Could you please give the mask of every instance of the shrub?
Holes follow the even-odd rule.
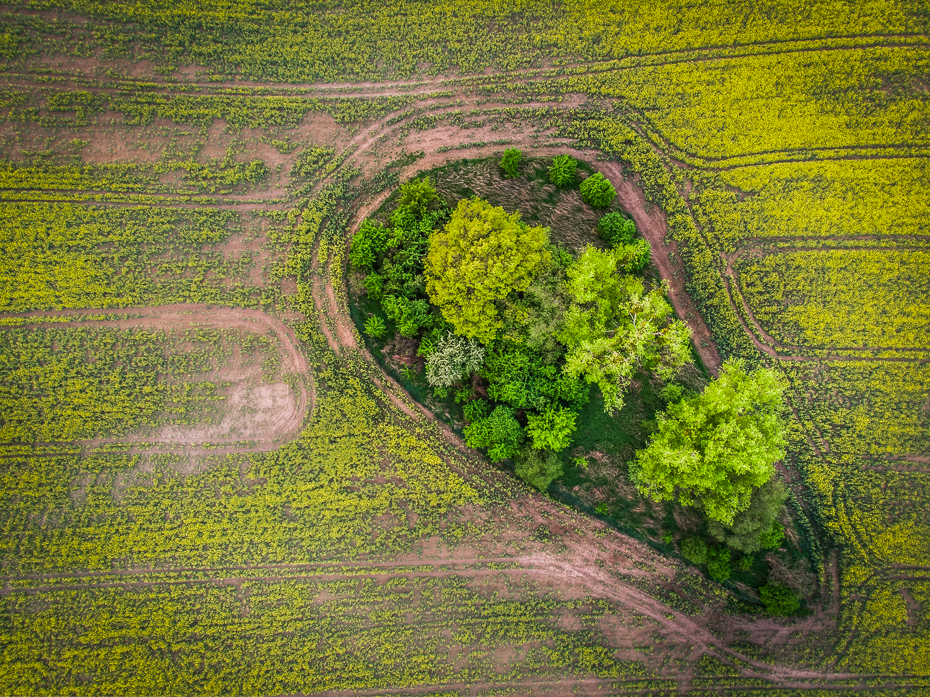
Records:
[[[366,276],[363,283],[369,296],[374,299],[377,300],[381,298],[383,291],[383,277],[379,274],[372,272]]]
[[[550,182],[557,186],[563,186],[574,181],[576,176],[577,165],[577,161],[573,158],[567,155],[562,155],[554,158],[552,164],[549,169],[549,174]]]
[[[488,401],[483,399],[477,399],[465,404],[463,408],[465,420],[470,423],[480,420],[488,416],[490,409],[490,405]]]
[[[353,238],[349,256],[353,267],[360,270],[370,270],[380,254],[384,252],[387,246],[388,238],[388,231],[383,225],[369,220],[365,220]]]
[[[438,197],[435,189],[432,185],[429,176],[422,179],[412,180],[401,185],[397,211],[410,212],[422,217],[426,212],[430,203]]]
[[[789,616],[795,614],[800,607],[800,600],[790,588],[784,586],[770,584],[760,588],[760,595],[768,614],[774,616]]]
[[[541,451],[534,448],[526,448],[521,452],[515,468],[516,475],[539,491],[546,491],[552,482],[562,476],[563,472],[561,463],[557,455],[550,451]]]
[[[651,251],[648,242],[643,239],[639,239],[630,244],[619,245],[613,248],[612,252],[614,257],[617,261],[619,269],[625,272],[639,272],[647,265],[651,257]]]
[[[426,363],[426,375],[428,383],[434,387],[449,387],[471,373],[475,372],[481,365],[484,358],[484,349],[477,341],[459,336],[448,332],[430,353]]]
[[[487,448],[488,455],[492,462],[498,462],[512,457],[517,454],[524,439],[523,430],[516,418],[514,410],[504,405],[498,405],[489,416],[474,422],[465,428],[464,432],[465,440],[468,446],[474,448]]]
[[[533,448],[543,450],[561,451],[570,445],[574,433],[576,429],[576,413],[563,407],[548,407],[542,414],[527,414],[527,432],[532,440]]]
[[[613,247],[618,245],[631,243],[635,237],[636,229],[634,221],[625,217],[621,212],[611,212],[600,218],[595,232]]]
[[[731,554],[728,548],[710,549],[708,553],[707,569],[710,576],[714,579],[720,582],[727,580],[731,574]]]
[[[522,153],[519,149],[513,148],[509,148],[504,151],[500,165],[505,174],[505,178],[516,178],[518,175],[518,168],[522,158]]]
[[[702,540],[698,538],[689,538],[682,541],[681,546],[681,553],[683,557],[693,564],[698,565],[706,563],[708,555],[708,549],[706,543]]]
[[[600,173],[595,173],[583,181],[580,186],[581,195],[583,200],[594,208],[603,208],[608,206],[616,196],[616,192],[610,181]]]
[[[386,326],[384,321],[379,317],[375,315],[371,315],[367,320],[364,327],[367,334],[374,338],[381,338],[386,333]]]
[[[398,331],[402,336],[409,337],[415,336],[423,326],[429,322],[429,304],[424,300],[412,300],[404,296],[386,295],[382,300],[382,307],[388,318],[395,322]]]

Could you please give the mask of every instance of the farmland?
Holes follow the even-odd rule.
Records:
[[[0,694],[662,694],[919,694],[930,691],[930,55],[930,13],[923,3],[577,3],[521,2],[191,3],[25,1],[0,4],[0,563]],[[787,486],[784,554],[759,552],[723,583],[688,561],[682,544],[704,528],[691,508],[641,497],[626,473],[634,451],[644,446],[660,398],[657,385],[636,382],[618,414],[607,415],[599,392],[582,408],[563,476],[542,494],[465,444],[459,404],[430,395],[414,349],[366,335],[365,319],[375,312],[350,261],[350,241],[366,221],[389,217],[402,184],[427,174],[448,204],[474,194],[546,228],[565,248],[605,247],[578,187],[550,185],[546,168],[561,154],[578,159],[580,178],[603,173],[617,190],[611,209],[630,216],[652,254],[642,277],[659,287],[691,333],[695,362],[682,380],[699,390],[731,359],[774,371],[785,384],[787,446],[775,476]],[[803,590],[803,610],[790,617],[766,616],[759,589],[778,567]],[[505,177],[497,164],[506,148],[523,150],[518,177]]]

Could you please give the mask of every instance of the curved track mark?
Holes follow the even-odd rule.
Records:
[[[176,304],[147,307],[37,311],[0,316],[0,320],[8,318],[26,318],[33,321],[23,324],[0,327],[0,331],[13,329],[46,327],[63,328],[76,325],[109,326],[123,329],[133,327],[154,327],[174,329],[196,326],[223,329],[236,329],[252,333],[273,334],[278,337],[282,356],[283,372],[309,377],[312,385],[308,388],[304,379],[298,380],[298,399],[289,389],[287,407],[274,421],[267,435],[260,439],[251,441],[252,447],[242,447],[243,438],[227,437],[191,440],[154,436],[150,437],[104,438],[74,442],[75,445],[90,448],[116,443],[178,444],[187,443],[227,445],[225,449],[221,447],[172,450],[159,448],[156,452],[181,452],[191,454],[221,454],[228,452],[266,451],[279,446],[283,438],[295,434],[300,428],[308,411],[312,411],[315,405],[315,390],[307,361],[298,348],[297,340],[292,330],[279,320],[259,310],[198,304]],[[139,316],[122,319],[102,320],[79,318],[103,314],[131,314]],[[75,322],[47,321],[42,318],[76,318]],[[38,443],[30,445],[41,447],[64,445],[57,443]]]

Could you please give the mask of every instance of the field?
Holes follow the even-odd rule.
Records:
[[[930,12],[925,3],[575,3],[523,2],[185,3],[24,0],[0,4],[0,612],[0,695],[441,694],[930,694],[930,197]],[[409,178],[430,171],[444,193],[472,191],[514,208],[548,195],[556,212],[540,217],[570,246],[592,240],[593,219],[569,193],[556,195],[541,178],[546,162],[565,153],[607,176],[652,249],[651,275],[669,280],[671,305],[693,332],[698,382],[732,356],[776,369],[788,383],[789,447],[778,474],[790,486],[790,543],[816,577],[802,615],[767,618],[749,580],[768,572],[766,563],[721,585],[681,559],[679,542],[695,524],[681,508],[646,505],[621,472],[637,440],[618,437],[596,403],[584,412],[584,468],[578,466],[542,495],[463,444],[458,423],[419,391],[415,374],[363,338],[348,257],[349,239]],[[523,179],[507,182],[491,164],[508,146],[521,148],[528,163]],[[655,400],[645,384],[619,419],[634,424]]]

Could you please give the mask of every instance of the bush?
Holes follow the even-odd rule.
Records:
[[[386,326],[384,321],[379,317],[373,314],[366,322],[364,327],[367,334],[374,338],[380,338],[386,333]]]
[[[400,190],[400,194],[397,211],[410,212],[422,217],[426,212],[431,202],[437,198],[437,193],[435,189],[432,185],[429,176],[422,179],[413,180],[401,185]]]
[[[516,178],[518,175],[518,168],[522,158],[522,153],[519,149],[513,148],[509,148],[504,151],[500,165],[505,174],[505,178]]]
[[[373,299],[377,300],[381,298],[383,291],[383,285],[384,279],[380,274],[372,272],[366,276],[363,283],[369,296]]]
[[[784,586],[768,584],[760,589],[760,595],[768,614],[774,616],[789,616],[795,614],[800,607],[800,600],[791,589]]]
[[[612,212],[603,216],[598,222],[596,230],[597,234],[610,244],[612,247],[623,244],[628,244],[632,242],[636,234],[636,230],[634,221],[625,217],[621,212]]]
[[[693,564],[698,565],[706,563],[708,555],[708,549],[706,543],[702,540],[698,538],[689,538],[682,541],[681,546],[681,553],[683,557]]]
[[[614,258],[617,260],[618,268],[624,272],[639,272],[646,266],[651,258],[651,251],[648,242],[643,239],[639,239],[630,244],[619,245],[612,249]]]
[[[353,267],[360,270],[370,270],[380,254],[384,252],[387,246],[388,238],[388,231],[383,225],[369,220],[365,220],[353,238],[349,256]]]
[[[577,161],[573,158],[567,155],[562,155],[553,159],[552,164],[549,169],[549,174],[550,182],[557,186],[563,186],[572,182],[576,179]]]
[[[465,420],[470,423],[478,421],[488,416],[490,409],[489,401],[482,399],[476,399],[465,404],[463,408]]]
[[[429,304],[424,300],[411,300],[407,297],[391,295],[386,295],[382,300],[382,307],[388,318],[395,322],[398,331],[402,336],[409,337],[415,336],[423,326],[429,322]]]
[[[582,182],[580,188],[582,199],[591,206],[597,208],[603,208],[608,206],[616,196],[616,192],[610,181],[604,177],[601,173],[595,173]]]
[[[498,462],[512,457],[517,454],[524,439],[523,430],[516,418],[514,410],[504,405],[498,405],[489,416],[474,422],[465,428],[464,432],[465,440],[468,446],[474,448],[487,448],[488,455],[492,462]]]
[[[721,582],[729,579],[731,572],[731,557],[729,548],[711,549],[708,553],[707,569],[710,576],[716,581]]]
[[[476,341],[449,333],[440,339],[434,350],[430,352],[426,364],[426,375],[428,383],[434,387],[448,387],[477,370],[481,365],[484,358],[484,348]]]
[[[574,433],[576,429],[576,413],[561,406],[555,408],[549,407],[541,414],[527,414],[528,423],[527,432],[532,439],[533,448],[543,450],[561,451],[570,445]]]
[[[516,475],[539,491],[546,491],[552,482],[562,476],[563,470],[561,463],[557,455],[550,451],[541,451],[534,448],[527,448],[521,452],[515,468]]]

